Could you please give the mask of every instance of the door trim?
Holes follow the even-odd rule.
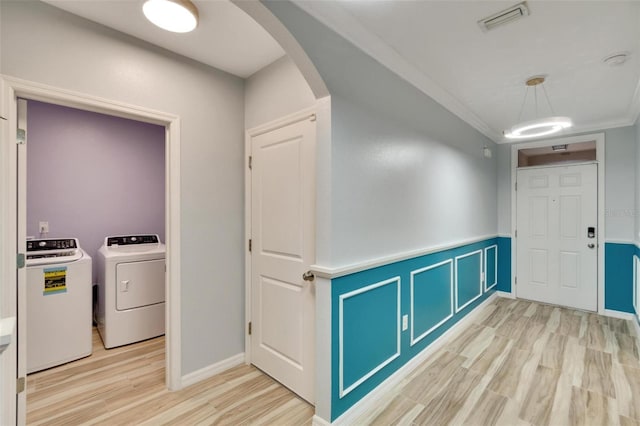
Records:
[[[583,135],[515,144],[511,145],[511,235],[513,240],[517,226],[517,197],[515,185],[517,175],[518,149],[536,148],[562,144],[569,144],[592,141],[596,141],[597,185],[597,201],[598,229],[597,233],[598,243],[597,253],[598,257],[598,269],[597,286],[598,290],[597,314],[604,314],[604,259],[605,223],[605,133],[595,133]],[[511,297],[516,297],[516,289],[515,278],[517,274],[517,243],[512,241],[511,248]]]
[[[251,340],[251,336],[249,333],[248,325],[252,320],[251,312],[252,306],[252,258],[249,249],[249,241],[252,237],[251,226],[252,217],[251,213],[252,209],[252,200],[251,171],[249,167],[249,159],[252,154],[252,138],[260,135],[306,119],[315,115],[318,121],[318,112],[320,108],[319,100],[314,106],[299,111],[246,130],[245,133],[245,164],[244,168],[245,188],[245,245],[245,325],[244,329],[245,339],[245,363],[250,365],[252,361]],[[319,140],[316,135],[316,153]],[[315,134],[319,134],[318,129]],[[318,127],[320,123],[316,123]],[[318,242],[314,241],[314,245]]]
[[[169,390],[181,389],[181,375],[180,252],[180,116],[129,104],[49,86],[0,74],[0,114],[8,119],[2,127],[2,143],[0,147],[0,185],[2,189],[0,197],[0,264],[1,268],[0,287],[1,312],[3,316],[16,316],[17,291],[16,286],[16,245],[18,234],[14,225],[17,221],[17,153],[16,134],[10,130],[17,128],[17,97],[41,101],[165,126],[165,205],[166,217],[165,221],[167,250],[167,269],[165,286],[166,294],[166,372],[165,381]],[[3,416],[0,423],[5,423],[6,416],[18,415],[18,423],[26,414],[23,406],[16,414],[16,407],[7,395],[15,394],[15,381],[3,379],[1,404]],[[3,354],[0,370],[3,377],[14,377],[16,370],[15,362],[17,358],[5,355],[8,351]]]

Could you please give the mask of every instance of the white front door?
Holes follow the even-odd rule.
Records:
[[[560,305],[597,312],[597,254],[598,250],[597,229],[597,163],[564,166],[523,168],[517,170],[517,275],[516,296],[521,298]]]
[[[307,118],[251,138],[252,171],[251,184],[251,233],[252,243],[251,266],[251,357],[252,363],[308,401],[314,403],[315,343],[315,299],[313,282],[304,280],[303,275],[315,260],[315,119]]]

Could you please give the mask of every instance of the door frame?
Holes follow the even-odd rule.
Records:
[[[0,197],[0,263],[1,268],[0,285],[1,312],[3,317],[17,316],[18,293],[17,289],[18,275],[16,271],[18,232],[16,228],[18,205],[18,170],[17,166],[18,152],[16,132],[10,129],[17,129],[17,98],[40,101],[165,126],[165,185],[166,275],[165,287],[166,299],[165,383],[169,390],[177,390],[182,387],[181,378],[180,247],[180,116],[125,103],[53,87],[0,74],[0,114],[7,119],[2,129],[2,143],[0,147],[0,186],[2,190]],[[26,417],[26,392],[21,393],[16,406],[12,397],[16,389],[14,380],[3,380],[1,391],[2,399],[1,404],[3,416],[0,422],[16,423],[23,424]],[[0,370],[2,377],[18,377],[16,364],[19,356],[23,367],[27,359],[24,351],[19,352],[15,344],[6,350],[1,359]]]
[[[320,107],[318,100],[315,105],[255,127],[245,130],[245,172],[244,176],[245,182],[245,272],[245,363],[250,365],[252,361],[251,344],[251,336],[249,333],[248,325],[252,320],[252,254],[249,250],[249,241],[252,237],[251,227],[252,219],[252,199],[251,170],[249,166],[250,158],[252,154],[252,138],[260,135],[306,119],[312,116],[316,115],[316,153],[319,140],[318,135],[321,133],[317,130],[322,120],[318,120]],[[317,176],[313,176],[317,187]],[[317,223],[313,225],[317,228]]]
[[[604,255],[605,231],[605,133],[600,133],[589,134],[537,141],[520,143],[511,145],[511,234],[514,241],[517,225],[517,197],[515,185],[517,179],[518,151],[522,149],[546,147],[556,145],[595,141],[596,145],[597,179],[597,203],[598,229],[597,233],[598,243],[597,254],[598,258],[597,295],[597,314],[604,314],[605,310],[604,303]],[[512,241],[511,250],[511,297],[515,298],[517,294],[517,285],[515,281],[517,274],[517,243]]]

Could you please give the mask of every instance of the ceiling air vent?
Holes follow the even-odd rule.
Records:
[[[529,9],[527,3],[525,1],[501,11],[481,20],[478,23],[482,30],[486,32],[504,24],[511,22],[529,15]]]

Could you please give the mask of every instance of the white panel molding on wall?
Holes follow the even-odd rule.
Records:
[[[395,359],[399,357],[401,352],[401,298],[400,277],[397,276],[390,279],[369,285],[365,287],[343,294],[339,296],[339,396],[341,398],[348,394]],[[345,389],[344,384],[344,300],[378,288],[382,286],[396,284],[397,323],[396,325],[397,341],[396,352],[390,356]]]
[[[486,292],[493,288],[497,285],[498,275],[498,246],[494,244],[494,245],[489,246],[484,249],[484,291]],[[494,262],[494,280],[492,284],[488,284],[487,279],[487,268],[488,256],[487,254],[490,249],[495,249]]]
[[[460,311],[469,305],[482,296],[482,266],[483,250],[477,250],[472,252],[455,257],[455,301],[456,307],[455,311],[456,313]],[[468,301],[461,306],[459,304],[459,277],[458,264],[461,259],[475,255],[479,255],[479,268],[480,272],[478,278],[478,294]]]
[[[447,260],[410,272],[410,328],[411,340],[410,345],[412,346],[420,341],[448,320],[453,317],[454,313],[453,264],[452,258]],[[448,315],[443,318],[436,324],[416,337],[415,336],[414,316],[415,312],[414,290],[415,282],[415,276],[419,274],[446,265],[448,265],[449,273],[450,305],[450,310]]]

